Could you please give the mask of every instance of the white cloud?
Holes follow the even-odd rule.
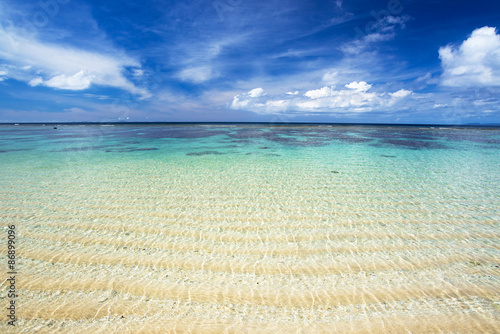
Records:
[[[435,109],[438,108],[442,108],[448,106],[447,104],[441,104],[437,103],[433,105],[434,110]]]
[[[236,95],[230,105],[230,108],[235,109],[245,109],[248,107],[249,107],[251,100],[247,99],[241,95]]]
[[[67,76],[64,74],[56,76],[49,80],[43,83],[45,86],[62,89],[71,90],[81,90],[89,88],[92,82],[95,78],[95,75],[87,73],[81,71],[72,76]]]
[[[324,87],[320,89],[309,91],[303,95],[310,98],[310,100],[297,103],[300,109],[309,110],[336,108],[357,108],[370,106],[378,97],[376,93],[369,93],[367,92],[372,86],[363,81],[361,82],[353,82],[344,86],[349,89],[334,90],[334,87]]]
[[[133,76],[138,77],[142,77],[144,74],[144,70],[140,69],[132,69],[131,71]]]
[[[209,80],[216,76],[215,75],[212,70],[210,66],[199,66],[197,67],[193,67],[185,69],[179,72],[178,76],[181,80],[196,83],[201,83]]]
[[[236,109],[243,109],[253,111],[259,113],[278,113],[295,112],[299,111],[303,112],[352,113],[367,112],[379,108],[385,108],[394,104],[413,94],[411,91],[403,89],[395,92],[385,93],[369,92],[372,86],[364,81],[347,83],[344,89],[337,89],[333,86],[326,86],[318,89],[310,90],[301,96],[288,94],[279,96],[270,96],[263,99],[262,91],[259,90],[259,100],[250,94],[253,90],[246,94],[240,94],[234,97],[232,102],[229,108]]]
[[[500,36],[496,32],[496,28],[490,27],[483,27],[473,31],[470,37],[466,40],[458,47],[450,45],[439,48],[439,55],[444,72],[441,77],[441,83],[446,86],[459,87],[490,86],[500,86]]]
[[[300,93],[297,91],[293,91],[295,92],[288,92],[285,94],[290,95],[297,95]]]
[[[402,89],[398,91],[393,93],[390,93],[388,94],[394,98],[403,98],[413,93],[412,92],[408,90]]]
[[[152,96],[147,90],[137,87],[124,76],[127,67],[133,67],[140,70],[140,65],[137,61],[114,49],[113,55],[90,51],[81,50],[76,48],[63,45],[44,43],[30,37],[24,37],[14,28],[5,29],[0,26],[0,58],[10,64],[9,77],[26,82],[33,86],[40,85],[61,89],[78,90],[85,89],[94,84],[122,89],[145,98]]]
[[[410,20],[410,16],[406,15],[398,16],[387,15],[380,19],[376,22],[375,27],[378,31],[383,32],[392,32],[396,29],[395,28],[399,26],[402,30],[406,27],[405,23]]]
[[[263,89],[260,87],[251,90],[247,93],[236,95],[230,105],[231,109],[244,109],[251,105],[258,105],[261,107],[265,105],[251,100],[259,100],[258,98],[265,96],[266,94]]]
[[[378,42],[387,41],[393,39],[395,36],[394,32],[389,32],[391,33],[373,33],[365,36],[364,38],[364,42],[372,43],[373,42]]]
[[[349,84],[346,84],[345,87],[359,91],[363,92],[369,90],[372,86],[363,81],[359,82],[353,82]]]
[[[395,37],[397,28],[404,29],[405,27],[405,23],[411,19],[409,15],[393,16],[390,15],[380,18],[370,26],[370,25],[365,26],[365,30],[364,31],[358,28],[356,28],[359,39],[343,44],[340,48],[343,52],[349,55],[355,55],[364,52],[373,43],[381,42],[390,40]]]
[[[307,91],[307,92],[303,95],[312,99],[316,99],[325,97],[332,96],[334,93],[334,87],[328,87],[326,86],[319,89]]]
[[[389,93],[387,94],[391,97],[389,101],[385,101],[385,103],[387,106],[391,106],[397,103],[406,97],[412,94],[413,94],[413,92],[408,90],[402,89],[393,93]]]
[[[43,83],[43,79],[40,77],[36,77],[32,79],[28,82],[29,85],[33,87],[36,86],[41,85]]]
[[[324,82],[327,84],[332,85],[336,84],[338,81],[338,72],[336,71],[329,71],[323,75],[322,80]]]
[[[256,88],[248,92],[248,95],[253,98],[260,97],[264,95],[265,95],[264,90],[260,87],[258,88]]]

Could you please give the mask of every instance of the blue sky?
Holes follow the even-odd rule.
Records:
[[[27,1],[3,0],[0,4],[0,122],[140,121],[233,121],[295,122],[443,123],[448,124],[481,123],[500,123],[500,1],[364,0],[303,1],[269,0],[162,1],[156,0],[131,1],[55,0]]]

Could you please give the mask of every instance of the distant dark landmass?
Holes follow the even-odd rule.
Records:
[[[467,123],[464,125],[477,126],[500,126],[500,123]]]

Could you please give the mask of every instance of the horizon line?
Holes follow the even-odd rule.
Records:
[[[500,127],[500,123],[466,123],[460,124],[420,123],[374,123],[364,122],[360,123],[340,122],[260,122],[238,121],[142,121],[138,122],[108,121],[101,122],[93,121],[82,121],[60,122],[50,121],[48,122],[0,122],[0,125],[72,125],[125,125],[170,124],[183,124],[187,125],[206,124],[222,125],[226,124],[231,125],[243,124],[256,125],[333,125],[340,126],[345,125],[372,126],[376,125],[383,126],[421,126],[430,127],[434,126],[449,127],[455,127],[459,126],[470,127]]]

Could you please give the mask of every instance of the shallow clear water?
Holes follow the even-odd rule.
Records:
[[[500,128],[486,128],[296,125],[129,125],[105,126],[97,125],[29,126],[0,126],[0,214],[2,225],[17,224],[19,236],[19,327],[40,331],[57,329],[68,332],[92,330],[131,332],[176,328],[181,331],[219,332],[229,328],[235,331],[329,331],[378,332],[394,331],[494,332],[499,320],[499,286]],[[0,245],[5,249],[6,233]]]

